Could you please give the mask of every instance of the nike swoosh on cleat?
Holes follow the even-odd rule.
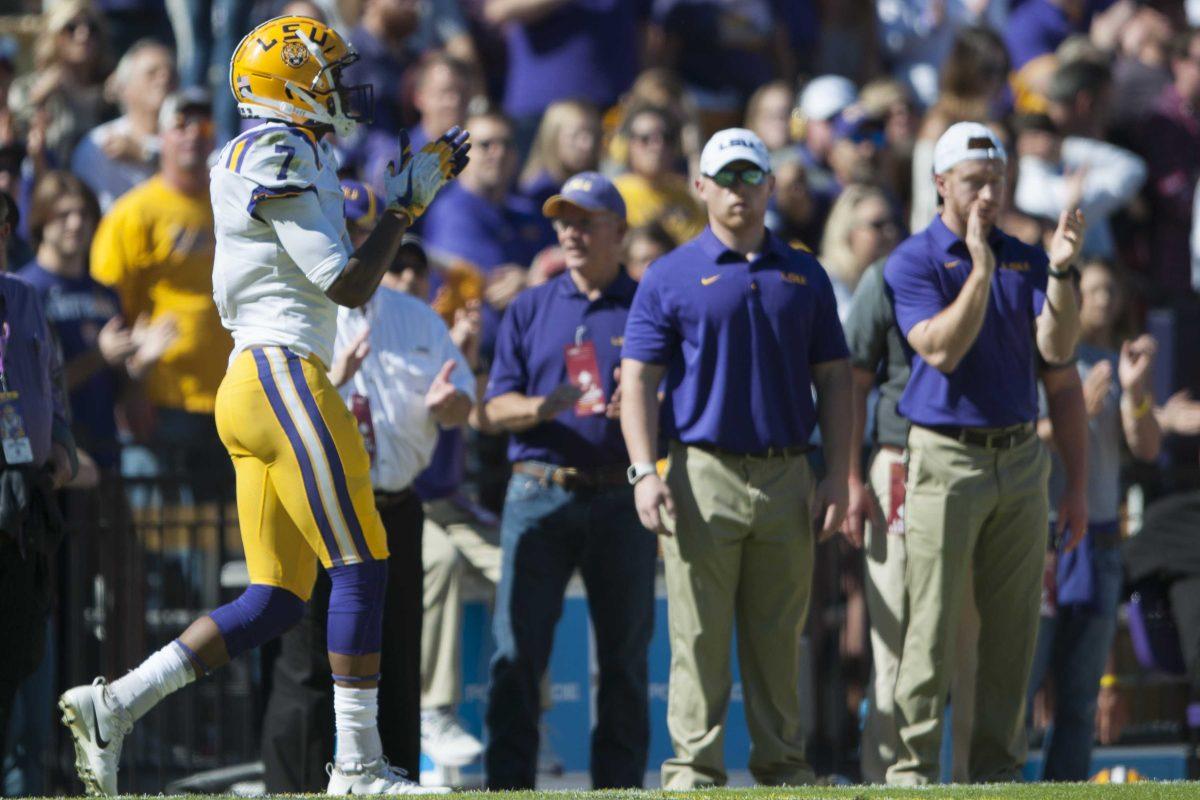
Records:
[[[101,735],[99,729],[97,716],[93,707],[92,721],[92,725],[94,733],[94,738],[98,746],[102,749],[106,749],[109,745],[109,741],[104,739]]]

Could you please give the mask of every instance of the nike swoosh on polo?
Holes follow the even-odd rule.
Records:
[[[705,286],[711,285],[721,278],[720,274],[716,274],[708,277],[701,278],[701,284]]]
[[[98,720],[98,716],[96,713],[95,708],[93,708],[92,719],[92,724],[94,735],[94,739],[100,749],[107,749],[110,742],[102,737],[99,729]]]

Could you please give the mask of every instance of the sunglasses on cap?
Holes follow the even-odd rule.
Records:
[[[761,186],[765,180],[767,172],[757,167],[747,167],[739,170],[725,167],[709,177],[718,185],[725,188],[731,188],[739,181],[750,186]]]

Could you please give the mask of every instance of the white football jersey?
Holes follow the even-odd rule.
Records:
[[[324,292],[343,270],[353,249],[344,222],[343,198],[333,149],[306,129],[268,121],[226,143],[210,173],[216,237],[213,292],[223,325],[231,331],[235,345],[230,360],[243,350],[256,345],[285,346],[303,356],[314,354],[326,365],[330,365],[338,307]],[[282,198],[302,198],[301,202],[282,203]],[[287,207],[289,218],[281,218],[280,210]]]

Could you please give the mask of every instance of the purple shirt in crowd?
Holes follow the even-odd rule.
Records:
[[[508,58],[504,108],[509,115],[518,118],[540,114],[553,101],[570,98],[586,98],[602,108],[609,106],[631,85],[636,74],[636,58],[632,57],[632,49],[638,38],[638,23],[648,12],[646,0],[570,0],[536,21],[528,23],[510,23],[505,27]]]
[[[637,285],[623,270],[596,300],[589,300],[577,287],[569,271],[519,295],[508,310],[499,330],[485,400],[510,392],[543,397],[568,380],[564,348],[582,342],[592,342],[595,348],[599,378],[606,399],[611,400],[616,384],[614,373],[620,364],[622,338]],[[534,460],[584,469],[628,464],[628,457],[618,420],[610,419],[603,413],[577,417],[573,406],[553,419],[511,436],[507,456],[511,462]]]
[[[1200,178],[1200,117],[1186,103],[1172,83],[1166,87],[1144,125],[1138,140],[1142,155],[1147,160],[1148,174],[1147,186],[1151,203],[1149,219],[1151,248],[1148,274],[1153,285],[1165,293],[1190,292],[1191,284],[1190,237],[1195,186]]]
[[[413,483],[413,488],[424,502],[445,498],[455,493],[463,482],[465,475],[466,448],[463,427],[440,430],[437,442],[429,464],[416,478]]]
[[[943,373],[912,353],[912,375],[899,402],[899,413],[914,424],[927,426],[1003,427],[1036,420],[1038,413],[1034,324],[1045,303],[1048,257],[1042,248],[1030,246],[994,227],[988,238],[997,262],[983,325],[973,345],[951,375]],[[957,298],[973,267],[967,245],[950,230],[939,216],[923,231],[908,238],[888,258],[884,272],[887,285],[892,294],[897,324],[906,338],[914,326],[937,315]]]
[[[22,279],[10,274],[0,273],[0,324],[7,323],[9,332],[3,355],[3,371],[9,390],[19,393],[18,405],[31,446],[34,465],[41,466],[49,460],[52,441],[63,433],[69,436],[69,414],[65,397],[61,389],[61,364],[58,346],[52,335],[35,288]]]
[[[120,301],[115,291],[97,282],[89,274],[79,278],[70,278],[49,272],[35,261],[22,268],[18,274],[37,290],[47,319],[54,326],[65,363],[96,348],[99,331],[111,319],[120,314]],[[120,457],[114,411],[118,396],[118,375],[106,365],[70,392],[73,428],[77,443],[90,454],[101,468],[113,467]]]
[[[395,50],[360,26],[351,32],[349,40],[359,54],[359,60],[345,69],[344,81],[349,85],[372,84],[374,106],[372,128],[380,128],[395,135],[403,126],[403,106],[401,96],[401,78],[405,70],[415,59],[415,55],[406,49]]]

